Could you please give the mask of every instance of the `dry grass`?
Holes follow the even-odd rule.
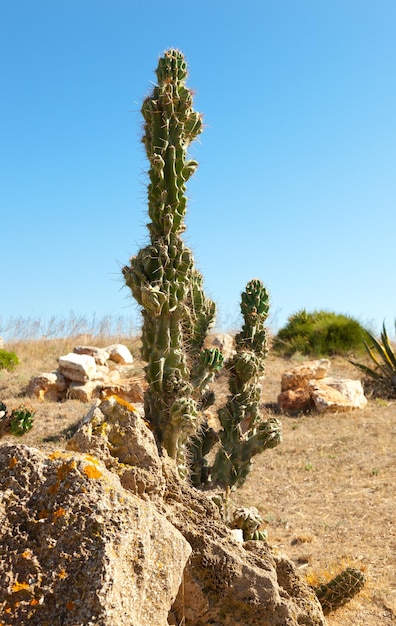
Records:
[[[395,565],[396,543],[395,523],[396,403],[371,399],[366,409],[351,413],[290,417],[282,415],[284,441],[279,447],[256,457],[253,470],[245,486],[234,495],[236,504],[256,506],[263,516],[271,543],[295,562],[301,573],[316,584],[349,564],[364,570],[368,581],[364,590],[346,606],[327,617],[329,626],[384,626],[396,623],[396,578]],[[75,339],[40,341],[22,341],[4,346],[18,354],[22,364],[13,372],[0,371],[0,399],[11,409],[26,401],[24,390],[32,376],[57,368],[57,358],[72,349],[79,341]],[[61,404],[27,400],[36,410],[35,427],[23,438],[22,443],[51,447],[62,447],[68,435],[89,407],[77,401],[69,400]],[[269,356],[263,400],[270,414],[279,392],[281,374],[289,365],[286,360]],[[358,378],[358,371],[342,359],[334,359],[332,373]],[[115,341],[125,342],[138,359],[138,340],[96,337],[91,342],[100,347]],[[137,371],[142,371],[137,361]]]

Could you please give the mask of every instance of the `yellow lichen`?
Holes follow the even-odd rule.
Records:
[[[53,512],[53,518],[56,519],[57,519],[65,515],[66,514],[66,510],[64,508],[60,507],[60,508]]]
[[[85,454],[84,457],[84,459],[92,463],[93,464],[97,465],[101,462],[98,459],[93,456],[89,454]]]
[[[67,601],[66,604],[66,605],[67,610],[71,610],[70,611],[75,609],[75,602],[71,601]]]
[[[48,458],[51,460],[54,460],[62,458],[70,458],[70,453],[62,451],[57,450],[50,454]]]
[[[132,412],[136,412],[136,409],[134,405],[128,402],[119,396],[115,394],[108,396],[109,399],[112,398],[121,406]]]
[[[11,457],[9,461],[8,467],[11,469],[18,463],[18,459],[17,461],[16,457]]]
[[[22,558],[29,559],[31,559],[33,555],[33,553],[31,549],[27,548],[27,550],[26,548],[22,554],[21,553]]]
[[[20,592],[18,591],[26,590],[30,589],[30,585],[28,583],[16,581],[13,585],[12,588],[12,592],[15,593]]]
[[[101,471],[96,467],[93,465],[86,465],[83,470],[86,476],[90,479],[99,479],[103,475]]]

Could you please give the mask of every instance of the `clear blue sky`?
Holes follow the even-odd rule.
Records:
[[[396,314],[395,266],[396,212],[396,0],[202,0],[198,2],[111,0],[2,0],[0,11],[1,98],[0,103],[0,207],[1,213],[0,318],[81,315],[139,315],[128,290],[122,287],[120,267],[146,243],[146,161],[141,142],[141,102],[150,90],[158,57],[170,46],[183,50],[189,65],[189,86],[195,90],[195,109],[204,114],[206,129],[191,150],[200,165],[188,187],[189,203],[185,241],[193,248],[208,294],[218,302],[220,328],[237,327],[240,294],[249,278],[260,277],[271,292],[273,325],[279,327],[297,310],[322,308],[351,315],[379,330],[384,318],[391,332]]]

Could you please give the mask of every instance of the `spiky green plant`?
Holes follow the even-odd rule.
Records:
[[[276,447],[281,442],[281,423],[275,418],[263,420],[260,411],[261,385],[259,381],[265,370],[265,358],[267,354],[267,340],[265,324],[269,310],[269,294],[260,280],[254,279],[248,283],[241,299],[241,310],[244,320],[242,331],[235,336],[236,354],[225,364],[230,373],[229,384],[230,395],[225,406],[219,410],[219,417],[222,427],[219,433],[220,447],[216,455],[212,471],[212,480],[229,490],[243,486],[252,465],[252,458],[264,449]]]
[[[181,471],[185,464],[185,444],[196,431],[200,423],[199,404],[200,398],[214,372],[221,366],[221,357],[207,349],[202,356],[201,351],[206,333],[213,323],[215,314],[215,304],[203,293],[203,279],[194,265],[192,252],[183,242],[181,235],[185,229],[184,220],[187,206],[186,183],[197,167],[197,162],[187,158],[188,145],[202,132],[202,116],[193,110],[192,93],[186,86],[187,66],[181,51],[170,49],[160,58],[156,72],[157,84],[143,103],[142,112],[145,121],[143,141],[150,164],[148,192],[148,203],[150,243],[130,260],[130,265],[123,268],[124,280],[143,309],[142,356],[147,363],[146,376],[149,386],[144,399],[146,419],[151,423],[160,443],[164,446],[171,457],[177,459]]]
[[[315,593],[322,607],[324,614],[334,611],[345,604],[361,591],[365,583],[365,578],[363,572],[355,568],[348,567],[328,582],[314,588]]]
[[[396,396],[396,354],[390,340],[385,327],[385,323],[383,323],[383,328],[381,334],[381,339],[379,342],[373,334],[366,332],[366,338],[363,342],[368,355],[375,365],[374,369],[360,363],[353,361],[349,361],[374,381],[376,391],[382,394],[393,397]],[[396,319],[395,321],[395,330],[396,328]]]
[[[255,540],[268,541],[268,534],[266,530],[258,529],[262,521],[261,515],[256,507],[238,507],[233,511],[231,524],[232,528],[242,529],[243,533],[243,537],[244,541]]]
[[[11,434],[18,437],[22,436],[31,430],[33,426],[34,412],[32,408],[25,405],[22,405],[8,414],[8,409],[4,403],[0,402],[0,438],[8,434]]]

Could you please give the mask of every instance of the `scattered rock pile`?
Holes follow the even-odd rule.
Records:
[[[58,361],[60,367],[55,371],[41,374],[30,381],[27,393],[32,397],[57,401],[68,399],[75,399],[85,402],[89,402],[94,398],[103,398],[109,395],[116,394],[130,402],[143,402],[144,380],[137,380],[135,375],[133,383],[127,380],[133,362],[133,358],[128,348],[122,344],[114,344],[104,348],[100,348],[93,346],[76,346],[71,353],[60,357]]]
[[[283,373],[281,383],[281,392],[278,398],[278,405],[282,410],[292,413],[303,411],[316,410],[321,413],[326,412],[343,411],[366,407],[367,402],[361,382],[357,380],[327,376],[332,363],[327,358],[314,361],[307,362]]]

